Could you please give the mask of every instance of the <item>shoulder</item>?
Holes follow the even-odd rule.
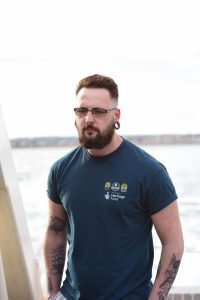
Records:
[[[48,187],[47,191],[49,199],[51,199],[55,202],[61,204],[60,188],[62,180],[65,178],[65,175],[74,161],[77,161],[77,157],[79,156],[82,151],[82,147],[78,147],[70,151],[65,155],[53,163],[49,172],[48,179]]]
[[[72,161],[78,156],[82,153],[82,147],[78,146],[70,151],[68,153],[61,157],[52,164],[51,168],[51,172],[57,172],[61,170],[67,166],[65,165],[67,165]]]
[[[127,159],[129,159],[130,163],[134,164],[135,168],[143,170],[145,172],[158,172],[166,169],[164,165],[153,156],[149,153],[140,147],[125,139],[124,142],[124,149],[126,153]]]

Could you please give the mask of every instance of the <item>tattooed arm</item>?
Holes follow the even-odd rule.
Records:
[[[167,299],[168,293],[172,286],[178,271],[181,260],[183,253],[183,238],[180,220],[178,210],[177,201],[175,201],[156,214],[152,215],[152,220],[162,245],[162,249],[160,261],[157,272],[156,278],[150,295],[148,300],[163,300]]]
[[[47,228],[45,236],[44,247],[44,255],[46,271],[47,278],[48,292],[49,296],[54,295],[59,289],[61,284],[63,271],[65,260],[67,240],[66,241],[67,221],[67,215],[62,205],[56,203],[50,200],[49,201],[49,219]]]

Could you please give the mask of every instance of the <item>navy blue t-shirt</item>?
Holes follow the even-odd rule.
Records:
[[[61,291],[68,300],[147,300],[152,286],[151,282],[153,258],[152,223],[150,216],[156,213],[174,201],[177,197],[175,189],[169,176],[164,166],[143,150],[124,139],[118,149],[110,154],[102,157],[91,156],[85,148],[78,147],[57,161],[51,168],[48,181],[48,195],[51,200],[64,206],[68,215],[68,232],[67,237],[69,246],[66,276]]]

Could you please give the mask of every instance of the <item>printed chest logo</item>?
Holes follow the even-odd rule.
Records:
[[[105,195],[104,193],[104,195],[106,200],[112,200],[117,201],[122,200],[126,198],[126,194],[128,189],[128,187],[127,183],[124,183],[124,182],[120,184],[121,183],[115,182],[111,183],[110,181],[107,181],[104,186]]]

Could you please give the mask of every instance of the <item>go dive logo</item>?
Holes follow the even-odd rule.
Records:
[[[105,194],[105,199],[108,200],[112,200],[117,201],[125,199],[125,193],[127,193],[128,187],[127,183],[123,183],[121,184],[117,182],[112,183],[108,181],[107,181],[104,186]]]

